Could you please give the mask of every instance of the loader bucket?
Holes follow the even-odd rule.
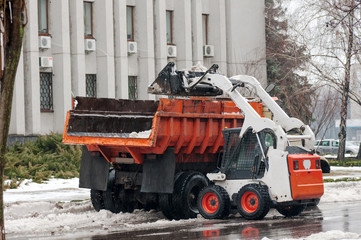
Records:
[[[202,84],[198,84],[194,87],[189,89],[185,86],[184,81],[188,81],[187,79],[190,77],[201,77],[206,72],[199,72],[177,71],[175,69],[175,65],[173,62],[169,62],[158,75],[156,79],[148,88],[148,93],[155,94],[163,95],[182,96],[215,96],[222,95],[223,91],[216,87],[210,85]]]

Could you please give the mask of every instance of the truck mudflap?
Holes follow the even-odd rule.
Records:
[[[82,188],[89,188],[89,189],[105,191],[107,188],[110,164],[101,154],[94,156],[95,153],[88,151],[87,147],[83,145],[79,180],[79,187]]]
[[[141,192],[156,193],[172,193],[173,191],[174,178],[176,161],[175,160],[174,148],[168,148],[163,155],[158,155],[158,157],[153,159],[144,159],[143,168],[143,175],[141,188]]]
[[[288,154],[288,162],[292,195],[294,200],[316,199],[321,197],[324,192],[323,180],[322,175],[321,165],[319,156],[315,155],[307,154]]]

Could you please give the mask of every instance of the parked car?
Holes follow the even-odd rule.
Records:
[[[339,140],[331,139],[325,139],[321,141],[319,140],[317,140],[315,146],[316,152],[319,154],[338,154]],[[359,150],[359,145],[358,145],[353,142],[346,141],[345,152],[347,154],[357,154]]]

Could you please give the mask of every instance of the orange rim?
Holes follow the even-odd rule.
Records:
[[[208,213],[212,214],[212,213],[216,212],[219,206],[219,201],[217,196],[213,193],[207,193],[203,196],[202,201],[202,206],[204,210]]]
[[[259,200],[256,194],[252,192],[248,192],[244,193],[241,199],[241,203],[242,209],[244,209],[246,212],[251,213],[255,212],[257,209],[259,204]]]

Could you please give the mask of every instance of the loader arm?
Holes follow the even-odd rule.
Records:
[[[315,138],[314,134],[310,127],[298,119],[289,117],[282,109],[262,87],[260,83],[253,77],[245,75],[239,75],[229,78],[217,73],[218,65],[215,64],[205,72],[187,71],[176,71],[174,63],[170,62],[166,66],[159,74],[157,78],[148,88],[148,93],[176,96],[214,96],[221,95],[225,93],[232,99],[237,106],[245,115],[244,125],[240,133],[241,138],[250,127],[255,133],[267,128],[273,130],[277,136],[280,149],[285,149],[285,145],[291,145],[290,141],[302,141],[302,145],[310,149],[314,147]],[[273,119],[262,118],[249,104],[246,98],[241,95],[237,88],[247,84],[254,88],[258,96],[267,106],[273,114]],[[297,130],[291,135],[286,135],[292,130]]]
[[[286,133],[294,129],[296,129],[302,133],[302,135],[288,135],[288,140],[297,139],[305,139],[305,147],[312,149],[314,146],[315,140],[315,136],[313,132],[309,126],[305,124],[300,120],[296,118],[289,117],[286,113],[275,101],[264,89],[256,78],[246,75],[238,75],[231,77],[231,79],[241,83],[246,84],[250,86],[255,90],[256,94],[260,99],[270,110],[273,114],[273,120],[276,124],[281,126],[286,132]]]

